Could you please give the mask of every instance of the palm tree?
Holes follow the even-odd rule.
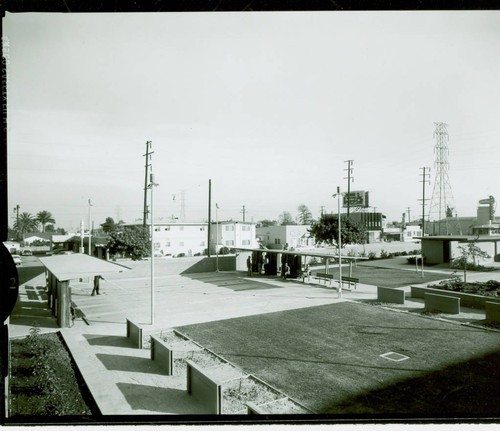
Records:
[[[49,223],[54,224],[55,220],[50,212],[48,211],[43,210],[38,213],[36,219],[42,226],[42,232],[45,232],[45,225]]]
[[[21,237],[26,232],[30,232],[36,230],[38,227],[38,220],[31,214],[27,212],[24,212],[19,215],[19,219],[14,222],[14,229],[18,232]]]

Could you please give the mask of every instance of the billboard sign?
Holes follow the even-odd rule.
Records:
[[[353,192],[343,194],[343,208],[350,207],[366,208],[369,207],[369,192],[363,191],[351,191]]]

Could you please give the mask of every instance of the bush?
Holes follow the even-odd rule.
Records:
[[[177,257],[185,257],[185,253],[181,253],[177,254],[176,258]]]
[[[372,251],[368,253],[368,258],[369,260],[373,260],[376,259],[377,256],[375,252]]]
[[[392,256],[392,254],[382,249],[380,253],[380,258],[383,259],[391,258]]]
[[[417,257],[412,256],[406,259],[409,264],[415,264],[415,263],[417,259],[418,264],[422,265],[422,261],[421,257],[415,258]],[[424,256],[424,265],[425,263],[425,258]]]

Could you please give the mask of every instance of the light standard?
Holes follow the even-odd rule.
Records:
[[[342,297],[342,272],[341,245],[341,222],[340,203],[341,197],[340,188],[338,185],[337,189],[337,193],[331,196],[333,197],[337,196],[338,202],[338,243],[339,265],[339,291],[338,291],[340,300]]]
[[[154,186],[158,186],[158,184],[154,182],[154,175],[152,172],[150,175],[150,183],[148,187],[151,191],[151,325],[154,325],[154,214],[153,193]]]
[[[89,240],[88,244],[89,248],[88,253],[90,257],[92,255],[91,250],[91,212],[91,208],[92,204],[91,203],[91,199],[88,199],[89,211],[89,232]]]
[[[219,208],[217,202],[216,205],[216,250],[215,248],[216,256],[216,272],[219,272],[218,259],[218,245],[219,235],[218,216],[218,210]]]

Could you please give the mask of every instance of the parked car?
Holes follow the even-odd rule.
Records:
[[[53,255],[67,255],[74,254],[74,252],[73,251],[65,250],[55,250],[54,252],[53,250]]]
[[[22,260],[20,256],[16,254],[13,254],[12,257],[16,266],[21,266],[22,264]]]
[[[21,251],[21,256],[32,256],[32,251],[29,249],[25,249]]]

